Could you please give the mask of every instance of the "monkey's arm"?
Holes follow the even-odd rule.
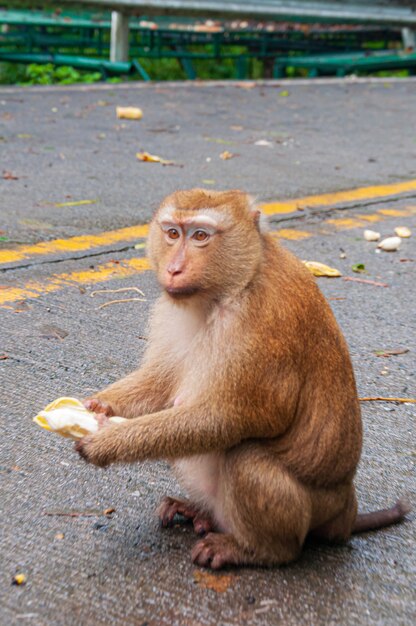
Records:
[[[251,428],[241,416],[215,414],[205,405],[186,407],[175,407],[152,414],[136,418],[123,424],[106,426],[96,433],[77,442],[76,449],[85,460],[98,466],[103,467],[115,462],[127,462],[142,461],[146,459],[175,458],[229,448],[246,438],[253,437],[271,437],[270,426],[257,424]]]
[[[104,405],[108,405],[108,414],[131,418],[158,411],[166,407],[172,392],[173,384],[173,375],[169,369],[148,362],[146,365],[94,395],[91,399],[96,399]]]

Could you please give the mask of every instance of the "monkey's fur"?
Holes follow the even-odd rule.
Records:
[[[152,220],[149,238],[149,257],[163,290],[153,312],[148,347],[141,368],[99,393],[86,404],[97,412],[134,418],[124,424],[107,426],[78,443],[76,448],[87,461],[102,467],[115,462],[131,462],[165,458],[173,463],[180,481],[189,494],[190,502],[165,498],[158,511],[163,525],[169,525],[177,512],[193,519],[196,532],[210,532],[197,542],[191,554],[195,563],[215,569],[227,564],[283,564],[297,558],[308,534],[333,542],[346,541],[352,532],[376,527],[401,520],[406,510],[400,503],[391,510],[358,516],[353,480],[361,452],[362,432],[359,403],[347,345],[331,311],[308,268],[259,228],[258,212],[247,194],[238,191],[216,192],[196,189],[174,193],[166,198]],[[204,247],[193,246],[193,242],[169,240],[175,228],[163,233],[159,220],[166,213],[180,229],[200,213],[215,214],[219,227]]]

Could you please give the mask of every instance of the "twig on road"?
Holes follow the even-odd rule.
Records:
[[[407,403],[416,403],[416,399],[412,398],[408,398],[388,397],[364,397],[358,399],[362,402],[367,401],[382,402],[386,402]]]
[[[343,280],[346,281],[356,282],[368,284],[381,287],[389,287],[389,285],[385,283],[380,282],[367,279],[363,279],[356,277],[343,277]]]

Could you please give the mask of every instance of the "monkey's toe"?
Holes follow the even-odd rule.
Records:
[[[214,525],[211,519],[207,516],[203,516],[202,514],[198,514],[193,520],[193,524],[195,533],[201,536],[203,536],[214,530]]]
[[[191,556],[194,563],[203,567],[214,569],[219,569],[230,564],[237,564],[243,562],[243,554],[241,550],[233,537],[229,535],[218,533],[210,533],[205,537],[197,542],[191,552]]]
[[[160,521],[160,525],[164,528],[172,526],[174,518],[178,514],[188,519],[193,519],[196,517],[197,513],[196,509],[188,502],[184,500],[180,500],[166,496],[161,502],[157,510],[157,514]]]

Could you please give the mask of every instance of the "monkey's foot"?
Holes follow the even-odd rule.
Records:
[[[193,505],[189,501],[176,499],[169,497],[165,497],[162,501],[157,510],[157,513],[162,527],[168,527],[172,526],[175,515],[177,514],[181,515],[187,519],[192,520],[195,532],[200,535],[203,535],[209,532],[213,529],[213,524],[210,518],[202,513]]]
[[[103,414],[108,417],[114,416],[113,410],[109,403],[102,401],[97,398],[89,398],[83,401],[84,406],[90,411],[95,412],[93,413]]]
[[[197,542],[193,548],[191,554],[193,562],[198,565],[213,569],[219,569],[227,565],[235,565],[247,562],[250,560],[247,555],[237,543],[232,535],[219,533],[211,533]]]

